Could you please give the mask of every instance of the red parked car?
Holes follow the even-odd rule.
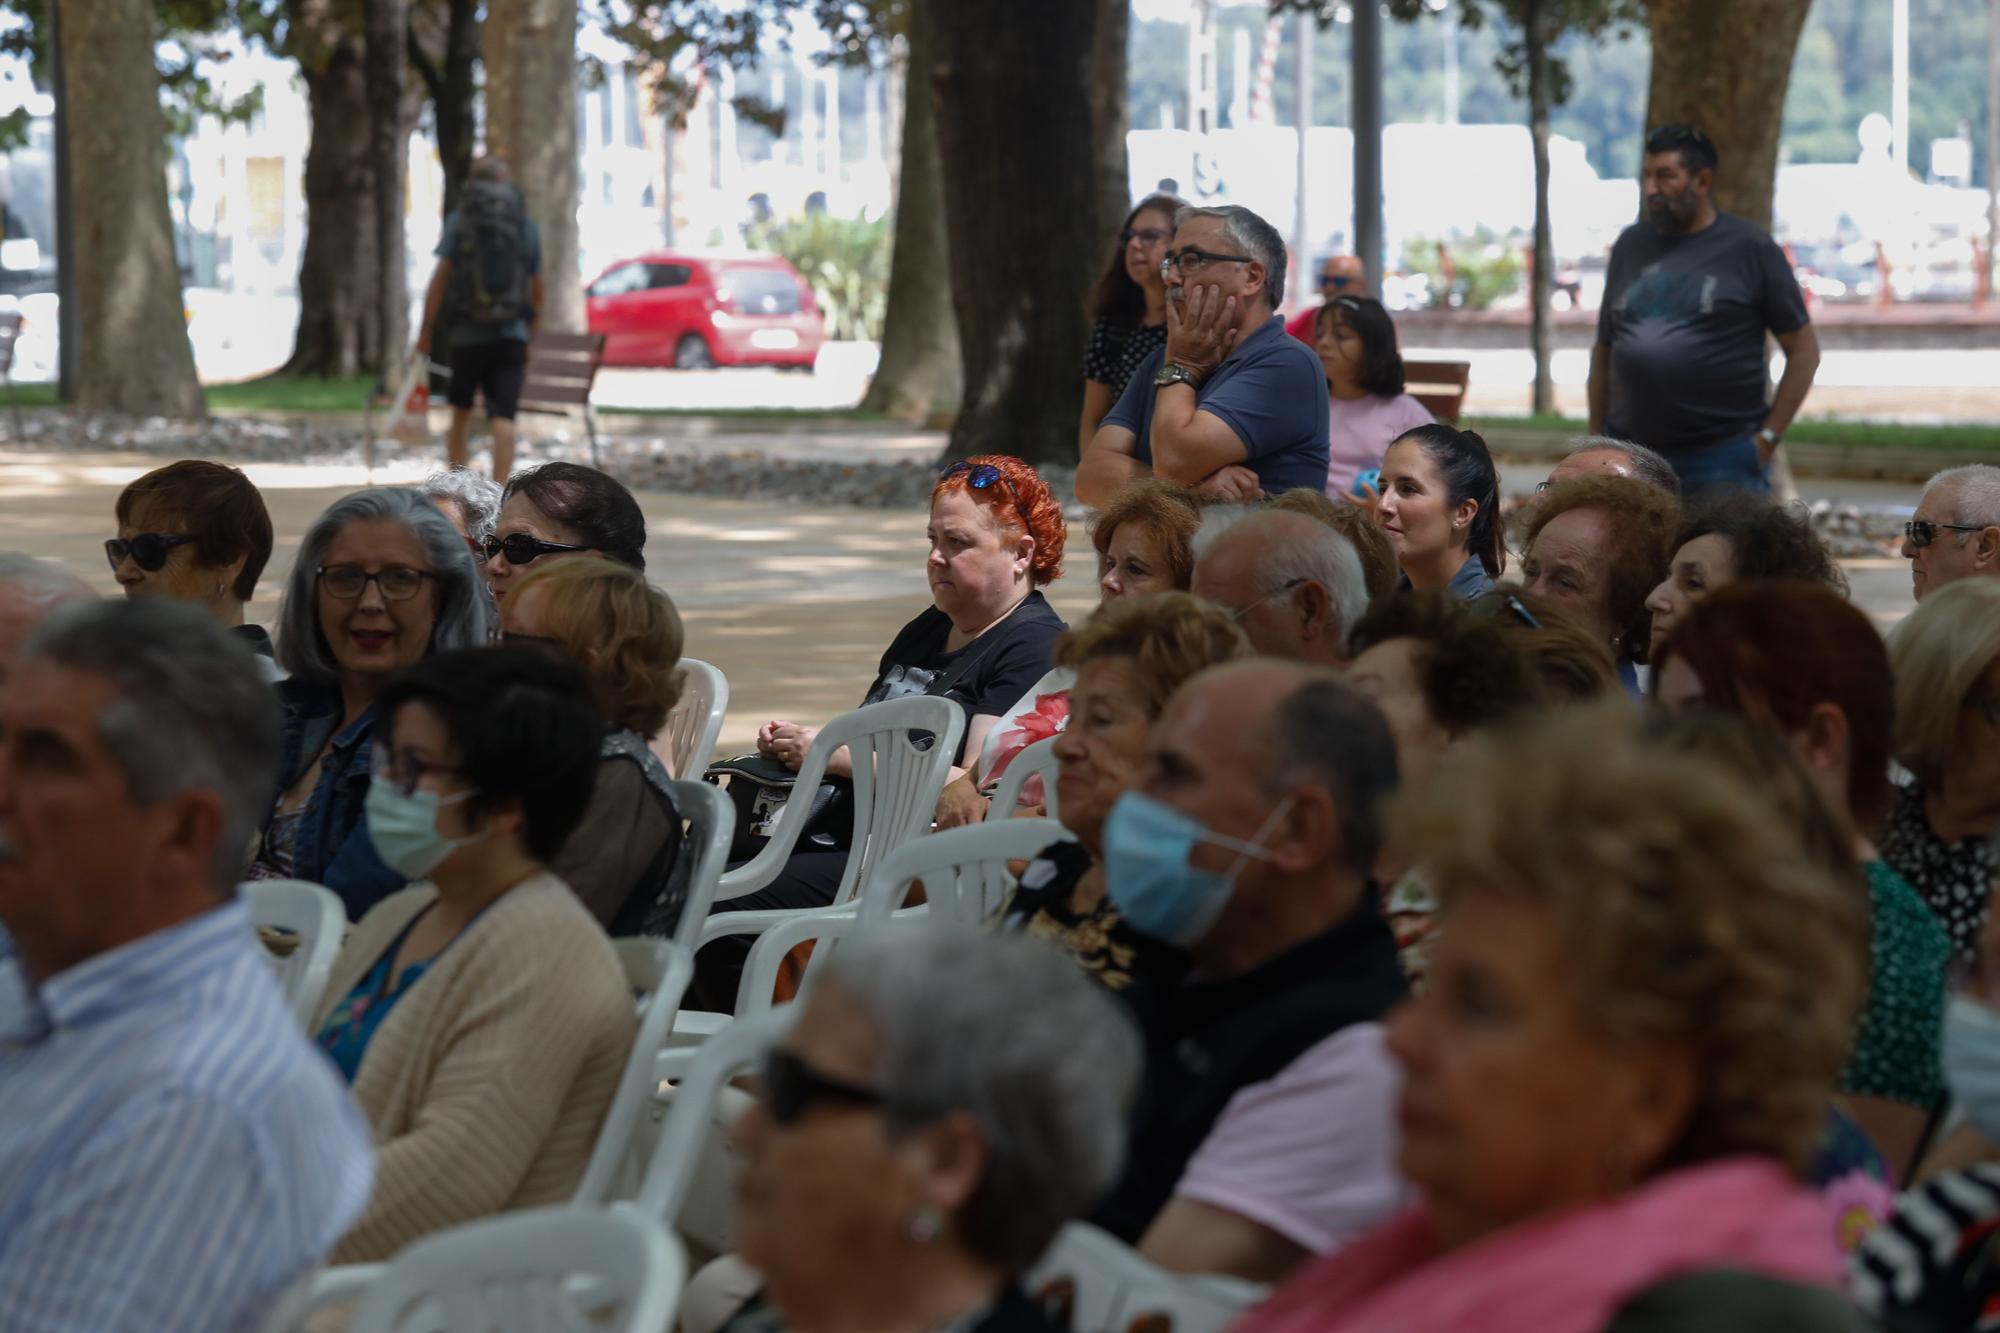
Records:
[[[661,251],[614,263],[587,288],[588,330],[606,336],[604,364],[615,366],[670,366],[685,369],[754,364],[811,369],[824,338],[824,319],[807,284],[784,257],[768,253],[712,254]]]

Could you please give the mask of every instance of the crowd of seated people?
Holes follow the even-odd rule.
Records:
[[[1138,431],[1119,403],[1085,448],[1097,605],[1068,625],[1044,592],[1064,572],[1065,498],[1022,459],[989,454],[946,465],[933,483],[923,544],[927,594],[853,698],[947,697],[967,721],[924,833],[1053,812],[1065,837],[1022,848],[1013,886],[981,929],[863,928],[815,969],[733,1142],[744,1167],[726,1293],[700,1329],[1054,1329],[1031,1274],[1064,1223],[1087,1221],[1165,1274],[1226,1276],[1270,1290],[1242,1329],[1380,1329],[1972,1329],[2000,1296],[2000,1051],[2000,595],[1998,469],[1955,469],[1928,488],[1904,543],[1922,603],[1884,637],[1806,517],[1757,497],[1705,495],[1687,506],[1646,451],[1586,438],[1509,522],[1485,441],[1435,422],[1384,440],[1378,494],[1289,485],[1301,458],[1208,439],[1207,404],[1233,419],[1308,352],[1247,300],[1255,361]],[[669,934],[686,830],[654,745],[679,697],[687,636],[670,595],[647,580],[640,501],[604,471],[553,462],[495,484],[457,473],[341,497],[301,533],[270,634],[247,615],[277,541],[258,490],[235,468],[189,459],[135,480],[106,517],[116,600],[31,555],[0,552],[0,1328],[247,1330],[316,1265],[380,1262],[449,1227],[572,1198],[599,1138],[638,1026],[615,938]],[[262,959],[237,886],[271,878],[323,885],[348,922],[317,1010],[294,1015]],[[1136,212],[1122,251],[1133,337],[1163,312],[1168,347],[1217,335],[1198,263],[1149,275],[1171,200]],[[769,886],[722,909],[806,910],[834,901],[853,818],[836,800]],[[689,1006],[733,1011],[748,942],[725,937],[699,952]],[[820,728],[759,718],[759,754],[796,773]],[[1054,765],[1007,810],[990,795],[1029,745],[1051,739]],[[1180,216],[1222,254],[1242,221],[1226,210]],[[1242,295],[1276,279],[1263,259],[1228,274]],[[1372,313],[1333,303],[1324,319],[1365,335]]]

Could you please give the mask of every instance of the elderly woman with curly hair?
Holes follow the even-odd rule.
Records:
[[[666,934],[679,911],[666,897],[682,841],[681,817],[672,800],[669,773],[648,746],[680,696],[683,627],[675,604],[636,570],[607,560],[565,560],[538,565],[516,584],[504,607],[502,641],[552,650],[583,668],[606,726],[593,796],[573,833],[549,864],[611,935]]]
[[[1803,511],[1772,504],[1767,498],[1740,492],[1712,493],[1686,511],[1674,539],[1675,551],[1668,571],[1644,603],[1651,614],[1650,645],[1655,650],[1666,639],[1677,619],[1712,591],[1737,581],[1790,581],[1817,584],[1845,593],[1849,585],[1840,566]]]
[[[1473,740],[1435,780],[1399,803],[1400,837],[1426,848],[1444,919],[1427,990],[1390,1020],[1389,1047],[1402,1066],[1400,1169],[1423,1193],[1422,1203],[1299,1276],[1238,1326],[1239,1333],[1453,1333],[1472,1328],[1597,1333],[1674,1329],[1860,1330],[1863,1326],[1834,1291],[1840,1265],[1822,1201],[1803,1184],[1865,979],[1865,928],[1853,886],[1835,882],[1768,811],[1756,787],[1714,762],[1644,742],[1624,709],[1595,708],[1549,717]]]
[[[1896,628],[1889,643],[1896,681],[1895,758],[1911,775],[1896,786],[1881,847],[1884,859],[1918,891],[1943,923],[1960,958],[1972,962],[1994,889],[2000,882],[2000,754],[2000,578],[1962,579],[1933,591]]]
[[[966,775],[1005,711],[1050,670],[1053,643],[1067,628],[1040,590],[1060,576],[1067,530],[1061,507],[1035,468],[1011,456],[988,455],[953,463],[942,470],[931,495],[925,571],[933,602],[902,628],[881,657],[877,677],[860,701],[862,705],[923,694],[950,698],[966,714],[967,726],[946,783]],[[804,841],[769,887],[730,900],[731,910],[795,909],[830,904],[846,868],[845,837],[831,831]],[[703,947],[698,959],[696,991],[704,1008],[733,1012],[737,980],[751,942],[743,937],[725,937]],[[759,728],[758,752],[797,772],[820,728],[776,718]],[[844,748],[831,755],[825,772],[834,779],[852,779],[852,758]]]
[[[1180,685],[1207,668],[1251,656],[1250,643],[1229,612],[1184,592],[1168,592],[1107,605],[1056,643],[1056,662],[1076,674],[1069,724],[1055,743],[1060,818],[1077,840],[1054,844],[1028,865],[1000,918],[1008,929],[1023,930],[1070,955],[1097,980],[1141,1009],[1156,996],[1161,978],[1178,972],[1181,955],[1130,927],[1108,897],[1103,859],[1104,825],[1117,798],[1136,781],[1148,732]]]
[[[1169,481],[1148,478],[1126,485],[1100,510],[1090,532],[1096,552],[1100,606],[1108,606],[1121,599],[1164,590],[1187,590],[1192,573],[1194,536],[1200,524],[1202,506],[1195,494]],[[1058,664],[1032,686],[1023,697],[1002,713],[999,722],[988,732],[976,763],[944,790],[934,818],[941,829],[982,821],[989,813],[987,796],[1017,755],[1029,745],[1055,736],[1065,725],[1076,672]],[[1019,811],[1001,811],[1001,816],[1040,813],[1046,799],[1039,777],[1023,785]]]
[[[447,518],[421,492],[379,487],[336,500],[307,530],[289,577],[280,614],[276,661],[290,676],[278,686],[286,723],[280,785],[249,873],[254,878],[298,878],[324,885],[340,896],[351,919],[357,920],[382,897],[403,887],[409,878],[386,863],[372,844],[363,808],[369,789],[376,700],[397,673],[436,652],[485,645],[489,636],[488,604],[466,544]]]
[[[1889,776],[1894,690],[1888,652],[1867,616],[1830,588],[1796,583],[1738,583],[1696,605],[1661,646],[1654,683],[1655,698],[1668,709],[1704,707],[1736,714],[1783,732],[1818,784],[1825,800],[1857,830],[1877,829],[1892,800]],[[1887,864],[1867,835],[1856,832],[1851,846],[1867,877],[1873,942],[1869,991],[1839,1088],[1846,1104],[1899,1174],[1907,1170],[1931,1113],[1943,1096],[1940,1064],[1948,936],[1918,894]]]
[[[761,1278],[763,1290],[722,1324],[724,1333],[849,1329],[894,1333],[1056,1333],[1057,1327],[1019,1286],[1065,1222],[1082,1215],[1117,1176],[1141,1065],[1139,1041],[1114,1004],[1061,959],[1025,941],[957,933],[912,935],[893,929],[844,943],[799,1005],[799,1017],[765,1064],[762,1100],[730,1132],[743,1163],[734,1236],[741,1257]]]
[[[1567,607],[1608,644],[1629,693],[1640,693],[1635,664],[1646,660],[1651,633],[1646,599],[1668,567],[1679,513],[1677,500],[1651,485],[1634,479],[1610,475],[1591,475],[1560,482],[1545,492],[1526,516],[1522,568],[1525,589]]]

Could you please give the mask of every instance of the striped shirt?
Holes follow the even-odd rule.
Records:
[[[16,958],[0,958],[0,1325],[11,1333],[199,1330],[204,1333],[254,1329],[283,1289],[319,1262],[363,1208],[370,1193],[373,1160],[367,1127],[331,1067],[299,1030],[260,954],[245,907],[233,902],[80,963],[31,989]]]

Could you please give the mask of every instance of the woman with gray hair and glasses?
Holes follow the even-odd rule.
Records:
[[[974,1333],[1055,1333],[1017,1284],[1066,1222],[1088,1209],[1115,1179],[1124,1157],[1127,1118],[1141,1063],[1137,1036],[1115,1004],[1062,955],[1020,938],[889,929],[844,943],[806,994],[795,1026],[766,1062],[762,1100],[731,1131],[744,1159],[735,1235],[742,1258],[761,1274],[764,1289],[724,1323],[722,1333],[851,1328],[897,1333],[950,1329]]]
[[[380,488],[355,493],[332,504],[308,530],[291,571],[280,614],[277,657],[290,678],[278,685],[287,723],[279,787],[250,871],[252,878],[296,878],[323,884],[341,897],[352,920],[407,881],[375,854],[363,818],[376,699],[395,673],[436,651],[485,645],[491,616],[470,551],[451,523],[426,496],[416,490]]]

